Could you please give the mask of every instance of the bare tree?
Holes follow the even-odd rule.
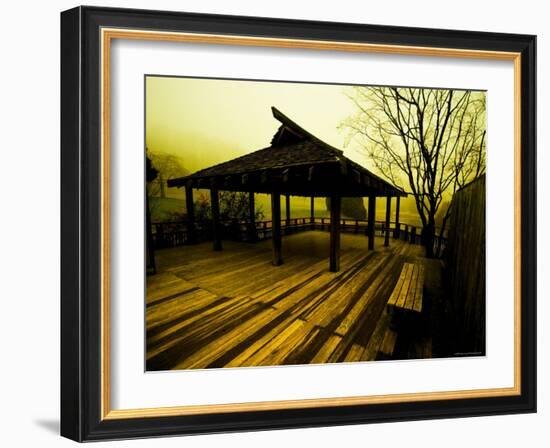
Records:
[[[355,140],[365,150],[378,172],[392,183],[402,188],[414,197],[417,210],[423,225],[422,238],[428,256],[433,256],[433,240],[435,233],[435,217],[444,199],[448,200],[457,189],[485,173],[485,143],[486,139],[485,94],[481,92],[435,89],[379,87],[355,87],[349,96],[358,110],[341,125],[349,130],[349,138]],[[449,207],[443,219],[443,229],[450,214]]]
[[[162,152],[147,151],[147,154],[151,161],[153,166],[157,170],[158,175],[154,182],[150,187],[149,194],[151,196],[165,198],[166,196],[166,183],[168,179],[180,177],[190,173],[183,167],[182,160],[178,157],[174,155]]]
[[[185,176],[190,173],[183,167],[182,159],[174,155],[162,152],[153,152],[147,148],[146,151],[147,160],[150,160],[151,165],[157,174],[155,179],[147,183],[147,192],[149,199],[149,205],[152,216],[156,216],[161,206],[161,200],[166,198],[167,179]]]

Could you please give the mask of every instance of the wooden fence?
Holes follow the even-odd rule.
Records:
[[[259,241],[271,238],[272,224],[270,220],[256,221],[254,229],[249,222],[232,220],[220,222],[223,238],[238,241]],[[155,249],[159,249],[179,246],[188,243],[188,223],[184,221],[152,223],[152,232]],[[329,231],[331,221],[329,217],[295,218],[281,220],[281,228],[283,236],[309,230]],[[411,225],[401,223],[397,226],[396,222],[391,221],[387,230],[394,237],[408,242],[412,244],[421,244],[421,229]],[[368,221],[355,219],[341,218],[341,233],[367,234]],[[198,241],[207,241],[212,239],[211,222],[195,222],[195,236]],[[437,234],[434,240],[434,253],[442,253],[446,245],[446,238]],[[386,221],[375,221],[375,235],[384,236],[386,232]]]
[[[485,298],[486,277],[485,250],[485,177],[483,176],[457,192],[453,198],[447,246],[444,259],[445,265],[445,276],[447,292],[452,301],[456,331],[455,351],[463,354],[474,353],[485,354]]]

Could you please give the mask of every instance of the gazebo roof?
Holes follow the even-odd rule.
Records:
[[[344,197],[363,196],[407,196],[402,190],[385,181],[357,163],[344,156],[343,151],[330,146],[301,127],[274,107],[272,107],[273,115],[281,124],[272,139],[270,146],[231,160],[204,169],[184,177],[169,180],[168,185],[172,187],[210,188],[214,187],[222,190],[237,191],[251,191],[259,193],[270,193],[274,191],[299,196],[329,196],[334,193]]]

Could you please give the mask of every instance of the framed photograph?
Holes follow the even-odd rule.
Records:
[[[536,412],[536,321],[535,36],[88,7],[79,7],[61,13],[61,219],[62,227],[61,432],[64,437],[82,441],[532,412]]]

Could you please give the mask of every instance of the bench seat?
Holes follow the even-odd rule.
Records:
[[[398,280],[387,303],[388,312],[393,314],[397,313],[421,313],[423,304],[424,267],[423,264],[415,263],[404,263]]]

